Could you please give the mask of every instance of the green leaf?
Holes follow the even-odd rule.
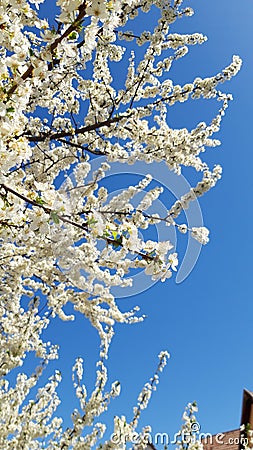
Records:
[[[53,221],[55,224],[59,224],[60,222],[60,221],[59,217],[56,211],[51,211],[50,216]]]
[[[89,218],[91,219],[88,219],[87,224],[89,225],[93,225],[97,223],[98,221],[93,218]]]
[[[35,202],[39,204],[39,205],[43,205],[47,203],[40,197],[38,195],[35,199]]]
[[[118,237],[120,238],[115,239],[112,243],[113,248],[116,249],[117,249],[117,248],[122,246],[122,236]]]
[[[78,35],[79,34],[75,31],[73,31],[73,32],[69,34],[68,39],[69,40],[73,40],[77,39]]]
[[[152,251],[147,253],[147,256],[154,258],[156,255],[156,251],[154,250]]]
[[[116,231],[111,231],[112,236],[114,240],[117,240],[118,232]]]
[[[1,197],[4,202],[4,207],[1,209],[5,210],[7,207],[11,207],[13,205],[8,201],[7,196],[8,195],[1,195]]]

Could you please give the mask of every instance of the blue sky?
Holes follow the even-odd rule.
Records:
[[[203,45],[190,48],[190,53],[176,64],[171,76],[180,83],[193,80],[197,76],[212,76],[228,65],[233,54],[239,54],[243,60],[242,70],[236,78],[221,88],[233,94],[234,100],[230,105],[217,138],[221,139],[222,145],[216,149],[210,149],[206,157],[211,164],[220,163],[224,170],[223,178],[217,186],[200,200],[205,224],[211,231],[211,242],[204,247],[193,271],[183,283],[176,284],[174,279],[162,284],[156,284],[141,294],[118,300],[125,310],[138,304],[147,318],[144,323],[130,326],[116,326],[116,335],[112,343],[108,367],[111,380],[119,379],[122,384],[122,395],[111,404],[107,421],[115,415],[125,414],[130,420],[139,391],[155,370],[158,352],[166,348],[171,354],[171,359],[161,378],[161,382],[147,410],[143,413],[141,424],[150,424],[155,432],[164,432],[173,435],[181,425],[181,416],[186,403],[196,400],[199,407],[198,418],[202,431],[214,433],[239,427],[243,387],[253,390],[253,369],[252,346],[253,339],[252,264],[252,171],[253,163],[251,135],[252,126],[253,32],[253,8],[251,0],[240,2],[233,0],[190,0],[184,4],[194,8],[195,16],[175,23],[171,30],[177,32],[202,32],[208,36],[208,41]],[[95,362],[98,356],[98,339],[96,333],[85,319],[78,317],[75,323],[61,323],[55,319],[47,333],[50,339],[61,344],[60,359],[56,365],[64,368],[64,377],[60,392],[65,398],[60,410],[67,419],[74,396],[70,383],[72,365],[76,356],[83,356],[85,360],[85,380],[91,389],[95,378]],[[202,120],[209,120],[213,112],[213,105],[207,101],[178,105],[171,110],[171,123],[176,127],[190,127]]]

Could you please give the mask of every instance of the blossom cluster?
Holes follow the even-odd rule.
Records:
[[[167,75],[178,59],[187,54],[191,45],[205,43],[206,37],[199,33],[180,35],[170,30],[176,20],[193,14],[192,8],[183,7],[183,0],[168,1],[154,0],[57,0],[59,11],[53,27],[50,20],[41,16],[40,7],[44,0],[1,0],[0,5],[0,244],[0,294],[0,374],[0,449],[86,449],[92,448],[103,435],[106,427],[95,419],[107,409],[110,399],[119,394],[118,381],[106,392],[107,371],[105,363],[116,323],[131,323],[142,321],[137,308],[122,313],[113,294],[113,287],[126,287],[132,284],[132,276],[142,270],[154,280],[167,281],[177,269],[179,257],[169,240],[161,242],[148,238],[154,224],[162,221],[204,244],[208,242],[208,228],[177,223],[178,218],[191,202],[211,189],[221,177],[221,166],[210,167],[203,161],[202,154],[207,148],[220,145],[214,135],[219,129],[231,96],[220,91],[220,84],[236,75],[241,65],[240,57],[234,56],[231,63],[219,73],[205,78],[196,78],[183,85],[175,84]],[[74,385],[81,408],[72,413],[73,427],[64,431],[62,420],[54,415],[59,402],[56,390],[61,378],[57,371],[38,392],[34,402],[29,398],[49,361],[58,357],[57,346],[44,340],[44,332],[55,315],[64,320],[74,320],[75,316],[65,313],[69,303],[74,311],[83,314],[98,331],[101,341],[101,349],[95,388],[89,398],[82,382],[82,361],[78,358],[74,368]],[[163,217],[150,212],[162,192],[149,175],[119,193],[111,194],[105,183],[107,171],[114,162],[133,164],[138,160],[144,163],[165,162],[168,169],[180,174],[182,167],[191,167],[203,178],[172,205],[166,204],[167,215]],[[211,123],[200,122],[193,130],[171,128],[167,117],[175,103],[200,98],[217,100],[222,104]],[[168,354],[160,354],[158,371],[140,394],[132,423],[119,418],[115,419],[115,432],[131,434],[136,428],[141,410],[146,407]],[[160,16],[153,30],[141,29],[137,36],[127,25],[140,14],[144,15],[154,7]],[[39,361],[38,368],[28,377],[21,369],[28,354],[33,354]],[[17,368],[20,372],[13,388],[8,382],[9,373]],[[92,162],[99,155],[107,159],[92,173]],[[121,74],[121,86],[115,82],[115,65]],[[115,448],[111,442],[106,442],[101,449]],[[127,63],[126,74],[122,72],[123,60]]]
[[[196,413],[198,409],[196,402],[188,403],[183,414],[182,418],[183,422],[182,426],[180,430],[177,434],[176,449],[179,450],[203,450],[203,444],[201,440],[198,435],[200,428],[199,424],[196,420]]]

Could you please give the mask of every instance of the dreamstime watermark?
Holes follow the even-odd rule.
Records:
[[[137,183],[149,173],[152,177],[153,181],[152,188],[157,185],[163,188],[164,192],[162,196],[155,200],[152,206],[148,211],[150,215],[158,214],[162,218],[168,216],[168,211],[174,202],[190,191],[191,187],[189,183],[183,175],[178,175],[168,169],[165,163],[159,163],[145,164],[142,162],[137,162],[131,166],[119,162],[113,163],[109,162],[110,170],[106,171],[105,176],[99,183],[100,186],[106,186],[109,192],[107,203],[114,196],[119,194],[128,187]],[[178,270],[176,274],[176,283],[182,283],[189,275],[193,269],[199,257],[202,245],[192,237],[190,231],[187,234],[187,242],[184,253],[179,252],[179,263]],[[145,274],[145,271],[140,269],[137,273],[130,273],[129,276],[133,281],[131,286],[127,286],[123,288],[116,286],[112,288],[112,293],[116,298],[129,297],[138,294],[147,290],[160,280],[154,280]],[[151,239],[161,242],[166,241],[170,241],[173,246],[172,252],[177,252],[178,242],[178,234],[175,226],[168,226],[162,219],[153,225]],[[203,226],[203,217],[199,203],[197,198],[191,202],[187,210],[183,210],[184,218],[183,220],[189,229]],[[107,162],[106,157],[99,157],[89,161],[91,168],[90,172],[85,180],[85,184],[92,183],[94,174],[100,170],[102,164]],[[140,201],[148,190],[144,190],[136,196],[136,202]],[[78,184],[75,180],[75,172],[68,175],[73,185]],[[64,184],[68,185],[68,179],[61,184],[61,190],[64,190]],[[69,213],[71,216],[71,204],[69,204]],[[119,175],[121,179],[115,179]]]
[[[239,434],[239,436],[229,436],[230,433],[219,433],[215,434],[200,432],[200,424],[194,421],[191,425],[191,431],[179,432],[175,433],[172,438],[167,432],[158,432],[153,434],[150,432],[140,435],[136,432],[134,432],[130,435],[126,434],[122,435],[119,433],[113,433],[111,436],[111,440],[115,445],[125,444],[128,442],[135,445],[142,443],[146,444],[163,445],[178,445],[180,443],[184,445],[193,445],[197,443],[204,445],[213,445],[217,446],[222,445],[240,445],[244,448],[248,445],[249,439]]]

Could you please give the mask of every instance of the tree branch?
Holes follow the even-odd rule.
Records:
[[[123,115],[116,117],[111,118],[106,120],[102,122],[97,122],[91,125],[88,125],[84,127],[70,131],[65,131],[49,134],[51,133],[43,133],[39,136],[31,136],[28,134],[22,134],[31,142],[42,142],[48,139],[49,140],[56,140],[61,138],[74,136],[79,134],[83,134],[87,132],[93,131],[102,127],[107,126],[109,127],[111,124],[119,122],[122,119],[128,118],[132,115],[130,114],[127,115]]]
[[[6,184],[1,184],[0,187],[6,191],[11,193],[17,197],[21,199],[27,203],[40,208],[44,210],[48,214],[51,216],[52,213],[56,211],[43,205],[38,203],[35,201],[17,192],[10,187],[5,185]],[[71,225],[84,231],[88,231],[88,222],[81,224],[69,219],[66,215],[58,215],[57,213],[57,217],[63,222]],[[109,244],[119,247],[124,247],[122,243],[119,240],[108,238],[104,236],[98,236]],[[139,256],[143,259],[147,261],[151,261],[156,258],[149,255],[141,252],[135,251],[133,253]]]
[[[86,13],[86,1],[84,1],[84,2],[79,8],[79,12],[77,17],[73,23],[66,29],[64,33],[53,42],[49,47],[50,52],[53,53],[54,51],[57,47],[62,41],[64,39],[70,35],[80,24],[81,21],[84,17]],[[24,81],[32,76],[32,74],[34,67],[31,63],[25,72],[24,72],[21,78]],[[7,97],[9,97],[16,91],[18,87],[18,83],[16,82],[15,81],[11,88],[7,91]]]

